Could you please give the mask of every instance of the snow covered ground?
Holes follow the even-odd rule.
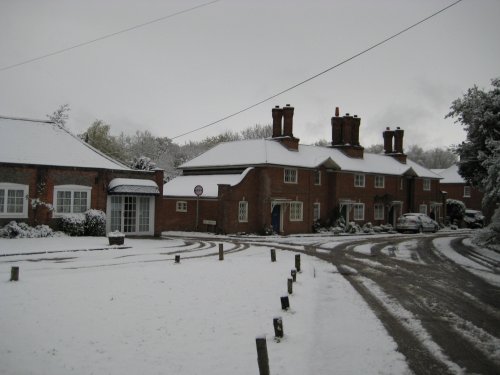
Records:
[[[290,300],[291,310],[281,311],[280,297],[287,294],[286,283],[294,264],[295,252],[277,250],[277,263],[270,262],[270,247],[257,244],[244,248],[225,243],[225,261],[218,261],[216,237],[213,244],[203,241],[186,242],[181,239],[126,239],[125,248],[109,247],[105,238],[63,238],[0,240],[0,255],[28,253],[33,255],[11,255],[0,258],[0,374],[7,374],[217,374],[258,374],[255,336],[266,334],[271,374],[404,374],[409,372],[404,356],[396,350],[396,344],[364,301],[330,263],[301,254],[302,271],[298,276]],[[272,321],[277,315],[283,318],[285,337],[281,342],[275,342]],[[20,281],[9,282],[11,266],[20,266]],[[314,243],[320,240],[312,235],[289,243]],[[181,264],[174,264],[174,254],[181,254]]]

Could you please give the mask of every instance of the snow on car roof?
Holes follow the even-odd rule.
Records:
[[[65,129],[49,121],[4,117],[0,116],[0,162],[6,163],[59,166],[121,170],[132,170],[126,166],[95,149],[78,138]]]
[[[258,140],[246,140],[221,143],[203,154],[181,165],[180,169],[200,169],[265,165],[274,165],[310,168],[316,168],[324,164],[335,169],[346,171],[395,175],[401,175],[413,170],[418,177],[440,178],[440,176],[410,160],[405,164],[401,163],[394,158],[386,155],[365,153],[363,158],[351,158],[338,149],[320,146],[300,145],[298,150],[289,150],[278,142],[271,139],[260,139]]]

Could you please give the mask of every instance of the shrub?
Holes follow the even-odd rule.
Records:
[[[463,218],[465,214],[466,207],[464,203],[462,201],[451,199],[447,199],[446,202],[447,209],[447,213],[450,219],[450,223],[453,224],[459,224]]]
[[[69,215],[65,216],[60,219],[60,227],[62,231],[71,236],[83,236],[85,233],[85,215],[81,214],[75,214],[73,215]]]
[[[16,221],[12,221],[6,225],[2,228],[0,228],[0,238],[34,238],[51,237],[55,236],[58,232],[54,232],[51,228],[46,225],[39,225],[35,227],[32,227],[27,224],[22,222],[18,224]]]
[[[91,209],[87,211],[86,210],[85,215],[84,232],[86,236],[106,236],[106,216],[104,212],[99,210]]]

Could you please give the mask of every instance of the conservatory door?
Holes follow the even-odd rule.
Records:
[[[126,234],[154,234],[154,197],[148,196],[108,195],[108,231],[113,231],[117,230]]]

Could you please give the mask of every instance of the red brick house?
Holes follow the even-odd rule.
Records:
[[[104,211],[107,215],[107,231],[119,230],[127,234],[140,235],[158,235],[160,231],[155,215],[158,210],[163,187],[163,171],[146,172],[134,170],[112,159],[93,148],[63,128],[51,122],[4,117],[0,117],[0,227],[12,220],[26,222],[30,224],[47,224],[54,225],[58,218],[70,215],[81,215],[90,208]],[[53,210],[49,210],[46,204],[52,205]]]
[[[446,169],[437,169],[431,170],[441,176],[440,185],[441,190],[446,193],[447,198],[462,201],[466,205],[467,209],[480,210],[482,209],[482,205],[483,193],[476,188],[469,185],[459,174],[457,165],[453,165]]]
[[[260,232],[269,227],[280,233],[310,233],[316,221],[327,223],[340,216],[360,224],[370,222],[374,224],[394,223],[401,213],[418,211],[428,213],[433,209],[438,219],[441,215],[442,199],[439,187],[439,175],[407,159],[403,151],[403,141],[404,131],[400,129],[384,131],[385,153],[380,155],[365,153],[359,142],[360,117],[347,115],[340,117],[337,110],[332,120],[332,141],[330,147],[301,145],[293,135],[293,118],[294,108],[288,105],[282,108],[277,107],[272,110],[273,124],[273,137],[266,139],[238,141],[220,144],[196,158],[180,166],[182,175],[165,184],[162,206],[161,227],[165,230],[209,230],[223,233]],[[203,193],[198,199],[193,190],[196,185],[203,186]]]

